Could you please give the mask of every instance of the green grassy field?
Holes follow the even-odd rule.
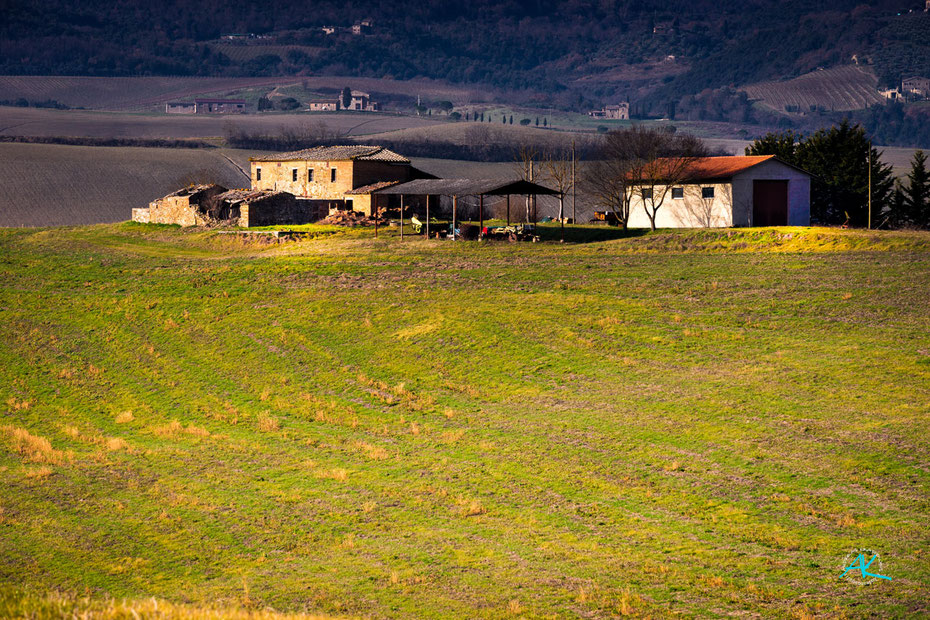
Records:
[[[179,618],[207,605],[240,615],[250,610],[376,617],[722,617],[914,617],[930,613],[930,438],[930,234],[796,229],[643,233],[592,243],[486,244],[371,238],[371,231],[323,229],[307,242],[265,243],[170,227],[118,224],[66,229],[0,230],[0,614],[38,617],[97,610],[101,617],[132,617],[118,603],[125,597],[153,616],[151,597],[172,603]],[[846,554],[860,547],[879,551],[887,580],[862,587],[839,578]]]

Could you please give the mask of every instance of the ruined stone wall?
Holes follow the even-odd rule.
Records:
[[[248,227],[303,224],[315,221],[320,218],[321,204],[327,204],[309,200],[297,200],[293,195],[286,193],[279,193],[240,204],[239,211],[239,227]]]

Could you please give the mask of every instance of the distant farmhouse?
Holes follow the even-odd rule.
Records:
[[[308,105],[310,111],[338,111],[341,106],[341,101],[338,98],[334,99],[320,99],[310,100]]]
[[[166,103],[166,113],[171,114],[241,114],[246,112],[246,101],[241,99],[213,99],[201,98],[196,99],[192,102],[170,102]]]
[[[597,118],[612,120],[629,120],[630,116],[630,104],[627,102],[621,102],[620,104],[611,106],[611,105],[606,106],[602,109],[588,112],[588,117]]]
[[[879,91],[880,95],[886,99],[890,101],[895,101],[904,100],[901,91],[897,88],[891,88]]]
[[[650,199],[665,195],[656,217],[656,227],[671,228],[765,226],[810,226],[810,174],[770,156],[734,156],[697,158],[689,164],[682,175],[683,181],[671,187],[643,182],[637,183],[630,209],[629,227],[649,227],[650,223],[644,209],[644,202],[651,206]],[[660,159],[654,164],[660,168],[669,161]]]
[[[371,100],[369,93],[353,90],[351,93],[351,99],[350,104],[347,109],[361,111],[380,111],[380,104]]]
[[[902,80],[901,92],[905,94],[915,94],[924,98],[930,98],[930,78],[920,77],[916,76]],[[930,5],[930,0],[928,0],[928,5]]]

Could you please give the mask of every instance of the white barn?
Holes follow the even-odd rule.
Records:
[[[679,185],[650,187],[657,199],[665,192],[665,198],[656,214],[656,228],[738,227],[759,226],[810,226],[810,198],[811,174],[769,155],[765,156],[741,156],[697,158],[689,164],[686,180]],[[650,223],[644,204],[652,204],[648,200],[649,189],[640,185],[633,193],[628,226],[633,227],[649,227]]]

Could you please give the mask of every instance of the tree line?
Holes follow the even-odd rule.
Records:
[[[924,151],[917,151],[913,156],[910,173],[903,182],[895,179],[891,165],[882,161],[882,153],[872,146],[869,136],[861,125],[844,121],[837,126],[821,129],[808,136],[790,131],[770,133],[758,139],[746,149],[746,155],[773,155],[812,174],[811,191],[811,220],[817,224],[880,228],[930,228],[930,185]]]

